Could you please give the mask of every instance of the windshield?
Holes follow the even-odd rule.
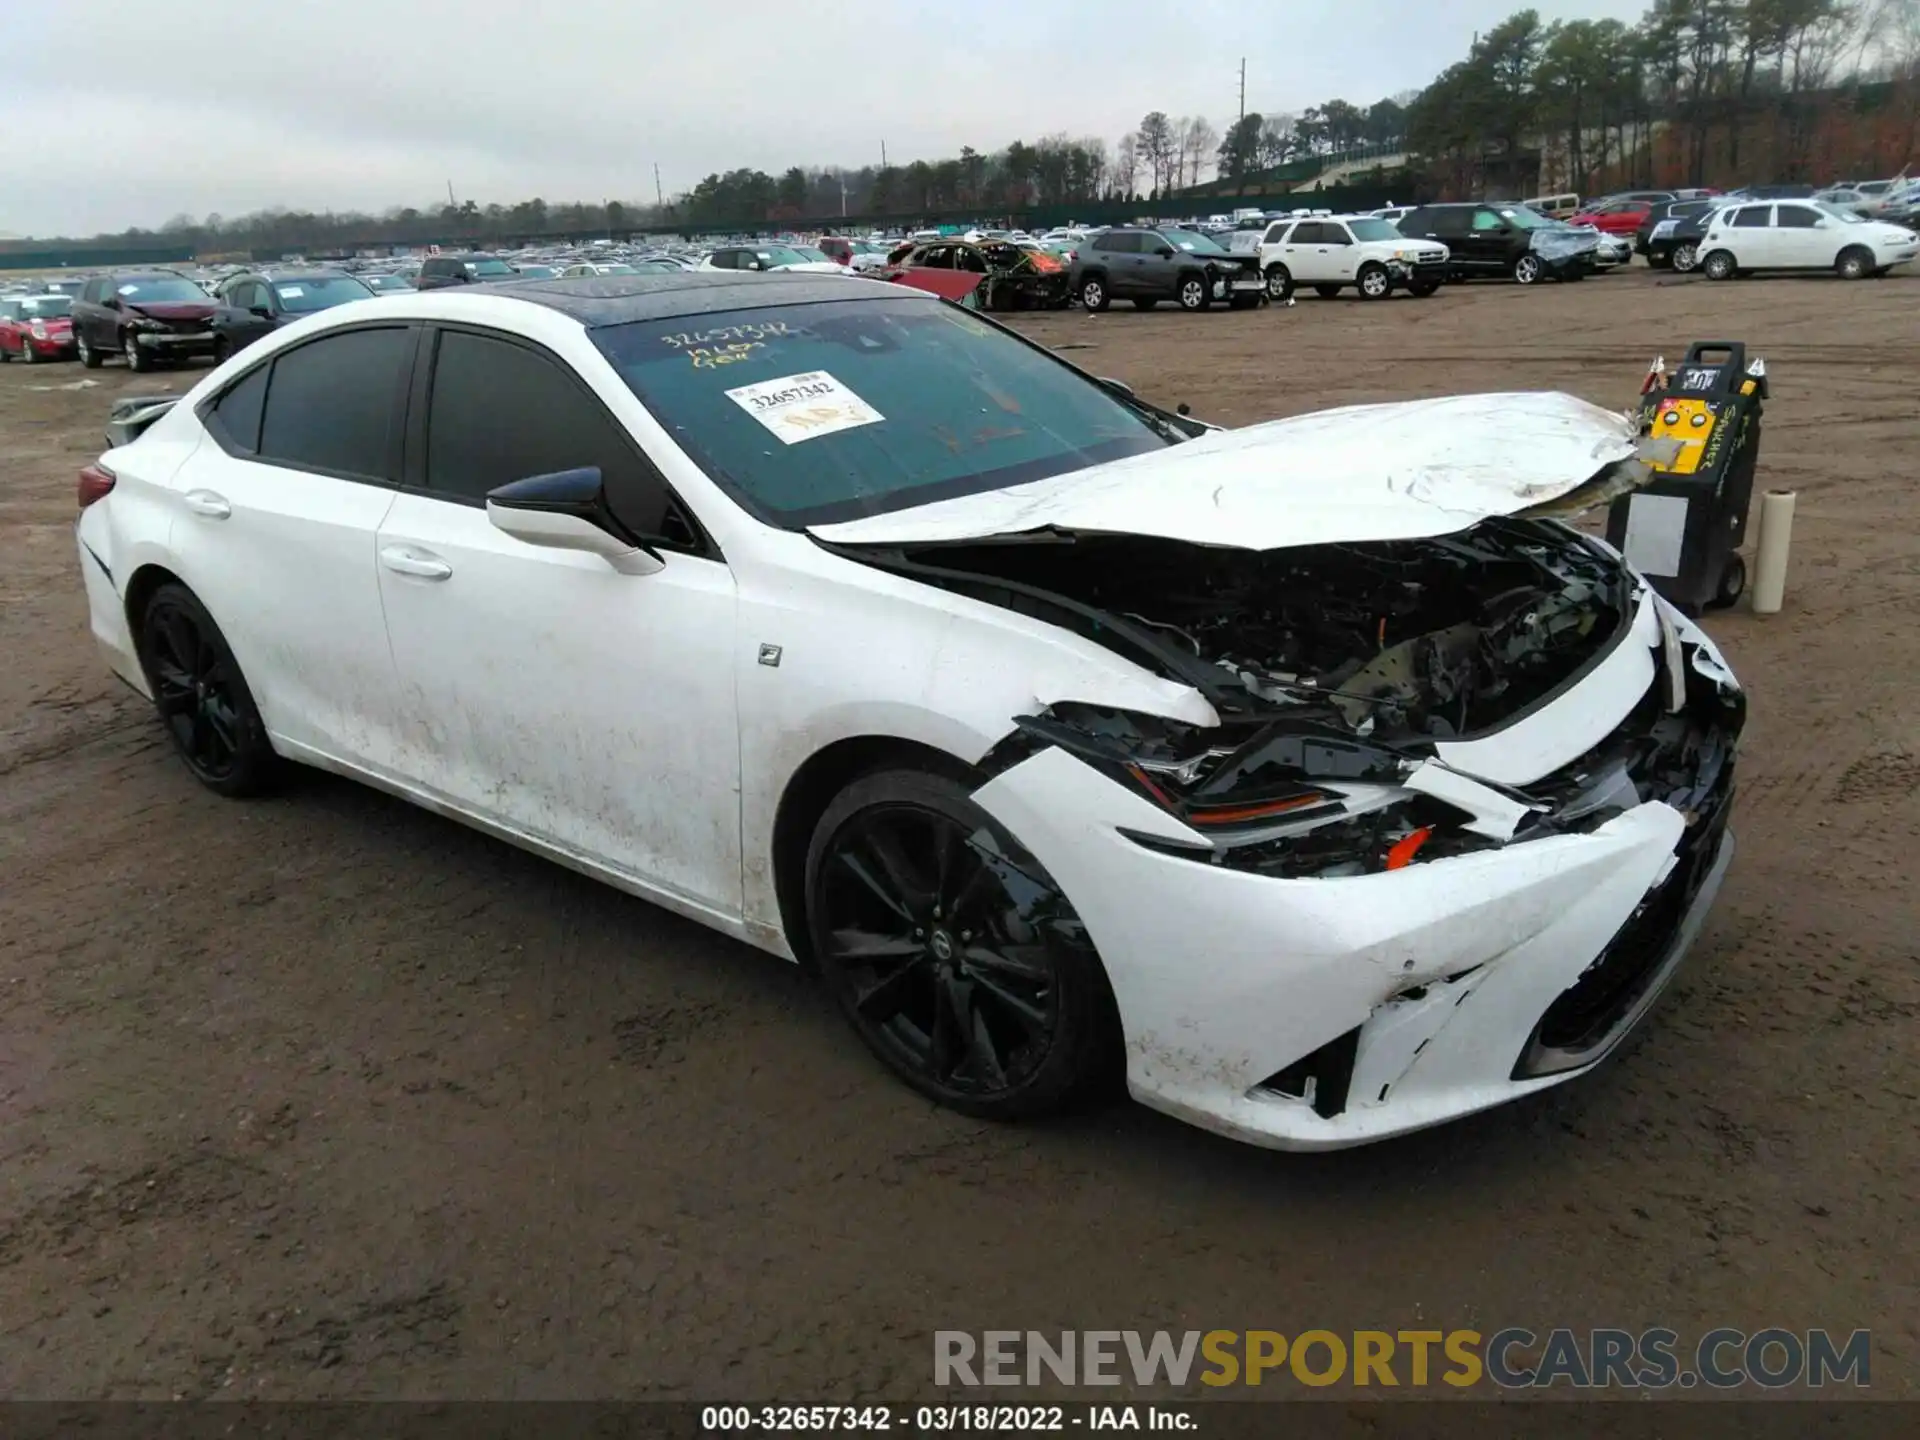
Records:
[[[773,266],[806,263],[810,257],[791,247],[779,246],[772,246],[754,251],[766,265]]]
[[[375,275],[366,277],[364,283],[376,291],[412,288],[404,278],[396,275]]]
[[[25,319],[66,317],[71,315],[71,298],[62,295],[23,298],[19,301],[20,315]]]
[[[479,276],[510,276],[515,273],[508,263],[497,258],[486,258],[462,262],[467,273]]]
[[[1160,231],[1162,238],[1177,248],[1190,253],[1205,255],[1224,255],[1230,253],[1206,235],[1196,232],[1181,230]]]
[[[1551,228],[1559,223],[1525,207],[1501,207],[1498,213],[1516,228],[1525,230],[1545,228]]]
[[[1354,219],[1347,223],[1355,239],[1362,242],[1381,241],[1396,241],[1404,238],[1393,225],[1382,219],[1373,218]]]
[[[784,529],[845,520],[1074,471],[1173,443],[1140,413],[1070,367],[961,309],[920,299],[886,299],[757,309],[596,328],[591,337],[637,396],[682,447],[750,510]]]
[[[816,247],[794,247],[794,253],[805,261],[814,262],[827,261],[831,258],[823,251]]]
[[[1863,217],[1836,204],[1825,202],[1814,202],[1816,208],[1826,215],[1849,224],[1862,224],[1867,223]]]
[[[123,300],[135,303],[162,302],[208,302],[211,297],[197,285],[183,278],[168,278],[152,277],[125,279],[114,287],[113,293]]]
[[[372,292],[357,279],[344,276],[301,277],[294,279],[274,282],[274,289],[285,311],[296,314],[309,313],[370,296]]]

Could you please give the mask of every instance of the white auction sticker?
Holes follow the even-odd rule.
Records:
[[[282,299],[293,299],[302,298],[304,291],[302,287],[291,285],[277,286],[277,292]]]
[[[885,417],[826,372],[808,372],[727,390],[726,395],[789,446],[803,440],[881,421]]]

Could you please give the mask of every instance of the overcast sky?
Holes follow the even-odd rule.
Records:
[[[179,0],[147,7],[120,0],[0,0],[0,54],[10,58],[0,90],[0,234],[82,234],[161,224],[174,214],[241,213],[273,205],[366,210],[443,201],[449,179],[463,201],[651,199],[656,161],[669,195],[719,168],[863,163],[933,158],[1063,131],[1115,140],[1149,110],[1205,114],[1221,127],[1236,114],[1238,63],[1246,56],[1248,108],[1292,112],[1335,96],[1363,104],[1422,84],[1465,52],[1472,36],[1521,6],[1516,0],[1177,0],[548,0]],[[1543,17],[1637,17],[1646,0],[1534,0]]]

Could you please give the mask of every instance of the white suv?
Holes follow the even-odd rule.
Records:
[[[1335,296],[1343,287],[1354,286],[1363,299],[1386,298],[1397,286],[1423,298],[1434,293],[1445,279],[1449,250],[1443,243],[1403,236],[1389,221],[1373,216],[1325,216],[1282,219],[1270,225],[1257,249],[1270,300],[1288,300],[1296,286],[1310,286],[1323,297]]]
[[[1779,201],[1733,205],[1716,211],[1697,247],[1700,269],[1712,280],[1727,280],[1754,270],[1832,270],[1847,279],[1861,279],[1915,259],[1920,252],[1920,238],[1906,226],[1866,219],[1839,207],[1812,201]]]

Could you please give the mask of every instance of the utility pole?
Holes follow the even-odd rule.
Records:
[[[451,180],[448,178],[447,185],[449,200],[449,205],[457,208],[454,191]]]
[[[659,165],[656,161],[653,167],[656,184],[656,192],[657,206],[664,212],[664,196],[661,181]]]
[[[880,143],[882,158],[882,170],[888,168],[886,148],[884,138],[882,138]]]
[[[1246,60],[1242,56],[1239,68],[1239,102],[1238,109],[1239,119],[1243,121],[1246,115],[1245,106]]]

